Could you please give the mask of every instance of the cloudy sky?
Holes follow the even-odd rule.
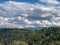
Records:
[[[60,1],[58,0],[0,0],[0,27],[7,28],[21,28],[34,27],[32,28],[36,27],[34,28],[41,27],[45,27],[56,26],[60,26]]]

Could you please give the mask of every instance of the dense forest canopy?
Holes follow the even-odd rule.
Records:
[[[46,28],[45,26],[45,28],[38,30],[33,30],[19,29],[14,28],[16,29],[5,29],[7,28],[0,29],[0,45],[60,45],[60,27],[52,27]]]

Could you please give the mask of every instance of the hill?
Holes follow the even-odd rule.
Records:
[[[16,29],[5,29],[7,28],[0,29],[0,45],[60,45],[60,27],[48,27],[50,28],[45,27],[45,28],[38,30],[33,30],[19,29],[14,28]]]

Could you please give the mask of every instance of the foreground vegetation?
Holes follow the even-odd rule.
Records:
[[[0,29],[0,45],[60,45],[60,27],[52,27],[48,28],[44,28],[40,30],[33,30],[19,29],[5,29],[7,28],[3,29]]]

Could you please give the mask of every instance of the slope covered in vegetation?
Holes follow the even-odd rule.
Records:
[[[26,30],[22,29],[5,29],[7,28],[3,29],[0,29],[0,45],[60,45],[60,27],[52,27],[48,28],[44,28],[40,30],[28,30],[24,29]]]

